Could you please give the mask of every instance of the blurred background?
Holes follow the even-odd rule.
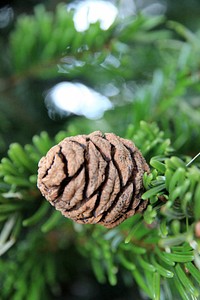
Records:
[[[1,1],[0,22],[0,46],[1,50],[0,87],[1,94],[0,105],[0,154],[4,154],[11,142],[17,141],[23,144],[31,140],[33,135],[46,129],[52,136],[62,128],[71,128],[76,125],[80,131],[88,132],[97,128],[104,131],[114,131],[118,134],[124,134],[129,123],[137,125],[139,119],[157,120],[160,116],[159,105],[160,97],[164,102],[169,91],[162,91],[165,84],[165,77],[172,73],[182,48],[177,41],[172,40],[175,36],[180,41],[184,39],[183,35],[178,37],[176,33],[169,30],[170,24],[166,24],[166,20],[178,21],[194,32],[198,32],[199,26],[200,3],[196,0],[188,1],[139,1],[126,0],[112,1],[71,1],[64,4],[66,11],[74,12],[74,26],[70,24],[69,15],[65,25],[62,19],[66,16],[53,16],[60,1],[33,1]],[[147,100],[154,112],[148,115],[148,106],[138,113],[134,112],[145,97],[149,98],[147,87],[153,80],[158,89],[154,91],[156,99]],[[138,21],[135,26],[131,24],[138,14],[149,16],[163,16],[165,21],[158,23],[154,34],[154,24],[145,26],[142,20]],[[42,8],[35,9],[37,4],[42,4],[52,15],[45,15],[46,25],[42,24]],[[189,44],[182,59],[187,64],[190,48]],[[35,22],[27,19],[36,9],[37,15]],[[113,30],[109,28],[116,19],[120,24]],[[91,30],[87,30],[89,25],[99,20],[100,24],[92,25]],[[199,99],[190,99],[195,106]],[[182,141],[178,147],[184,146],[184,141]],[[164,29],[157,33],[156,29]],[[165,69],[170,68],[170,63],[172,72]]]
[[[159,126],[171,140],[176,152],[193,155],[198,152],[200,137],[200,99],[199,95],[200,87],[199,79],[200,75],[200,4],[198,0],[183,1],[173,0],[157,0],[69,1],[37,1],[31,0],[1,1],[0,18],[0,158],[5,155],[11,143],[17,142],[23,145],[31,143],[32,137],[44,130],[53,138],[61,129],[69,135],[87,133],[96,130],[115,133],[124,137],[131,137],[136,132],[141,120],[149,122],[157,122]],[[132,282],[125,282],[119,278],[118,285],[112,288],[108,283],[98,284],[88,263],[74,247],[73,234],[69,232],[68,238],[61,251],[63,266],[60,266],[60,286],[54,286],[43,299],[108,299],[112,298],[118,300],[139,299],[138,291]]]

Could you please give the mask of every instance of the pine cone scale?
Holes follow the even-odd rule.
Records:
[[[129,179],[131,175],[133,166],[132,160],[129,151],[124,146],[118,137],[111,133],[105,135],[107,139],[108,140],[109,140],[112,146],[112,159],[118,171],[122,186],[125,186]]]
[[[60,148],[59,146],[54,146],[54,147],[50,149],[49,154],[47,158],[42,158],[39,163],[39,168],[41,171],[38,175],[38,186],[42,193],[46,195],[47,200],[52,200],[56,199],[59,195],[59,190],[60,184],[66,178],[66,174],[64,170],[65,169],[65,165],[59,155],[58,156],[54,156],[55,152],[59,154]],[[55,173],[59,175],[55,176]]]
[[[62,157],[65,162],[66,167],[66,171],[67,177],[73,177],[84,163],[84,154],[83,156],[84,151],[83,147],[80,145],[71,141],[66,142],[65,140],[60,150]],[[70,159],[65,159],[68,158]]]
[[[128,184],[123,190],[123,192],[120,192],[120,193],[115,200],[113,204],[104,216],[103,218],[103,222],[108,223],[108,224],[113,223],[120,217],[125,214],[129,207],[132,196],[133,188],[133,184]]]
[[[67,217],[72,218],[74,218],[75,220],[82,219],[80,220],[86,219],[92,217],[94,217],[92,213],[93,208],[94,209],[96,201],[97,201],[97,195],[93,195],[89,200],[82,201],[82,204],[80,201],[79,205],[68,210],[66,209],[64,213]]]
[[[60,199],[64,199],[64,200],[66,204],[66,209],[76,207],[76,205],[79,205],[83,198],[83,194],[85,187],[85,168],[82,166],[76,176],[72,177],[70,181],[69,181],[67,185],[64,184],[64,188],[60,196]],[[60,201],[58,198],[58,202]]]
[[[101,153],[101,154],[105,160],[106,161],[110,161],[111,159],[111,145],[105,138],[100,131],[98,132],[96,132],[89,135],[89,138],[90,140]]]
[[[141,196],[143,192],[143,186],[142,179],[144,172],[148,172],[149,168],[141,154],[132,142],[118,137],[112,133],[108,133],[104,135],[98,131],[87,136],[83,135],[66,138],[57,145],[50,149],[46,156],[42,158],[39,164],[38,177],[38,186],[41,192],[56,209],[60,210],[63,215],[74,220],[79,223],[88,223],[93,224],[98,223],[110,228],[114,227],[133,214],[137,211],[141,211],[145,209],[148,201],[141,201]]]
[[[98,216],[109,209],[120,191],[121,186],[120,185],[120,181],[117,170],[114,165],[112,161],[110,161],[108,171],[108,176],[107,180],[102,188],[99,204],[96,208],[95,214]]]
[[[88,144],[88,157],[89,157],[87,166],[88,172],[88,176],[89,176],[88,180],[88,184],[86,192],[86,198],[89,198],[101,185],[106,179],[105,168],[106,170],[107,163],[103,158],[100,151],[99,151],[91,141],[89,141]]]

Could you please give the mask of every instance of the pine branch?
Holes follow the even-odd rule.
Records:
[[[56,65],[62,78],[70,80],[74,79],[86,81],[97,90],[103,93],[108,82],[112,82],[114,86],[120,90],[120,94],[112,98],[114,103],[120,106],[132,102],[131,117],[131,123],[139,127],[140,120],[159,122],[160,127],[165,130],[173,142],[174,146],[177,150],[184,147],[190,143],[199,136],[199,109],[194,96],[198,92],[199,73],[198,69],[199,53],[198,35],[190,32],[180,24],[167,22],[161,17],[151,18],[139,15],[134,19],[117,20],[106,32],[100,28],[99,23],[91,24],[86,32],[76,32],[73,21],[73,14],[67,11],[63,5],[59,5],[55,13],[46,11],[44,6],[40,5],[35,8],[35,15],[18,17],[15,30],[11,34],[10,39],[12,71],[12,78],[5,84],[9,90],[12,85],[18,85],[22,81],[32,77],[43,79],[58,77]],[[171,38],[170,31],[160,30],[161,24],[164,28],[168,26],[183,36],[186,40],[182,42]],[[111,119],[108,112],[108,123],[114,122],[113,113]],[[132,88],[133,84],[139,86],[133,92]],[[130,84],[129,96],[127,99],[127,88]],[[95,40],[94,36],[102,37]],[[23,40],[23,48],[20,46]],[[191,95],[187,95],[189,89]],[[161,117],[164,113],[165,119]]]
[[[99,89],[110,81],[121,90],[115,102],[121,103],[131,100],[131,111],[129,105],[123,121],[131,114],[128,122],[134,124],[123,130],[124,136],[134,141],[151,166],[151,172],[143,177],[145,191],[142,198],[150,202],[143,215],[137,214],[112,230],[108,230],[97,225],[89,225],[83,226],[64,219],[59,212],[53,210],[41,196],[36,186],[38,160],[55,144],[67,135],[77,135],[83,128],[83,123],[78,120],[80,124],[72,126],[73,132],[60,132],[54,139],[50,139],[47,133],[43,132],[40,136],[35,136],[32,143],[23,147],[16,143],[10,146],[7,157],[3,158],[0,165],[0,253],[6,261],[0,260],[1,285],[5,287],[2,294],[3,300],[11,297],[15,293],[15,299],[25,299],[30,290],[30,299],[37,299],[41,294],[48,298],[44,291],[47,286],[53,296],[57,295],[55,289],[60,288],[59,270],[54,263],[63,264],[62,248],[68,249],[66,243],[75,240],[73,245],[85,257],[90,257],[91,265],[98,280],[103,283],[108,280],[111,285],[117,285],[119,272],[125,280],[134,280],[149,299],[193,299],[199,299],[200,265],[199,251],[200,197],[200,175],[198,158],[190,165],[191,157],[175,154],[175,149],[195,155],[194,139],[199,138],[199,104],[194,100],[199,90],[199,42],[198,35],[192,33],[181,25],[173,22],[165,23],[183,37],[183,41],[172,39],[169,31],[157,29],[160,25],[166,26],[162,18],[149,18],[139,15],[135,20],[117,20],[109,30],[105,31],[100,29],[99,23],[91,25],[87,31],[80,33],[75,30],[73,22],[73,15],[65,11],[61,4],[55,14],[46,11],[43,6],[38,6],[33,16],[23,16],[17,21],[16,28],[10,37],[12,70],[11,82],[17,84],[28,76],[43,79],[58,76],[54,65],[59,62],[59,71],[65,79],[84,79]],[[125,99],[127,87],[133,79],[140,87],[131,94],[131,99]],[[109,111],[106,120],[111,123],[114,118]],[[37,264],[41,252],[45,254],[41,264]],[[122,113],[120,106],[119,115],[115,114],[118,123]],[[17,280],[15,275],[21,266],[21,274]],[[52,233],[55,243],[51,245],[49,237]],[[63,235],[67,241],[64,246],[60,246],[63,242]],[[21,256],[30,258],[22,263]],[[187,151],[182,151],[185,144]],[[171,138],[173,147],[169,146]],[[151,120],[159,122],[159,126]],[[150,70],[154,75],[149,75]],[[126,86],[123,91],[124,81]]]
[[[11,59],[12,76],[9,81],[9,87],[12,83],[15,85],[30,77],[35,77],[43,79],[51,78],[57,76],[57,71],[56,64],[59,64],[59,72],[65,74],[69,79],[86,76],[90,81],[95,82],[91,74],[95,75],[95,70],[102,64],[101,78],[108,78],[115,73],[119,76],[123,75],[128,78],[132,78],[137,69],[137,73],[144,66],[149,64],[149,60],[141,61],[139,65],[133,61],[131,47],[129,51],[130,43],[135,43],[134,47],[136,51],[146,51],[154,57],[154,65],[156,57],[150,46],[158,40],[158,34],[160,37],[160,41],[170,37],[170,30],[155,30],[159,25],[164,22],[164,18],[150,18],[139,15],[136,20],[131,20],[127,19],[125,22],[119,19],[107,30],[101,30],[99,22],[91,24],[87,31],[82,32],[78,32],[75,28],[73,20],[73,13],[66,10],[65,5],[59,3],[55,13],[48,12],[43,5],[35,6],[34,15],[27,16],[23,15],[18,18],[15,29],[10,36]],[[114,62],[123,53],[124,58],[120,63],[120,68],[116,67]],[[131,41],[128,37],[131,32],[133,33]],[[132,65],[132,71],[126,67]],[[147,45],[148,49],[143,47],[143,43]]]
[[[146,191],[141,198],[149,200],[149,204],[143,215],[137,214],[112,230],[108,230],[97,225],[86,225],[74,224],[74,229],[76,233],[76,245],[81,254],[91,258],[91,263],[98,280],[103,283],[107,277],[111,285],[116,285],[119,270],[135,280],[138,285],[150,299],[159,299],[166,288],[170,290],[173,296],[180,294],[183,299],[187,299],[191,294],[194,299],[198,298],[199,293],[198,282],[200,275],[199,267],[200,263],[199,258],[198,238],[195,233],[199,219],[199,194],[200,188],[199,181],[200,173],[197,162],[186,167],[191,158],[187,157],[183,160],[172,155],[172,150],[169,146],[169,140],[164,138],[164,133],[159,131],[155,124],[149,125],[142,121],[140,130],[136,134],[132,133],[133,137],[146,155],[155,152],[159,156],[152,157],[150,161],[152,168],[150,174],[144,174],[144,186]],[[52,146],[53,142],[45,132],[33,138],[33,145],[27,145],[23,148],[17,144],[12,144],[8,152],[9,158],[4,158],[0,166],[1,176],[1,202],[0,206],[2,228],[1,237],[1,254],[7,251],[17,239],[19,244],[22,237],[22,231],[29,228],[43,236],[70,223],[65,221],[58,212],[53,212],[39,194],[37,190],[35,180],[38,159]],[[59,141],[65,133],[58,134],[55,140]],[[188,292],[184,288],[184,282],[188,283]]]

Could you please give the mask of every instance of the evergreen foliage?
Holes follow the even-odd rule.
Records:
[[[144,297],[148,299],[200,299],[200,233],[198,228],[200,220],[200,164],[198,158],[190,164],[191,159],[199,150],[200,134],[199,73],[200,55],[199,33],[192,32],[181,24],[159,17],[149,17],[139,14],[135,17],[123,19],[118,18],[108,30],[102,30],[98,21],[83,32],[76,31],[73,20],[73,13],[67,12],[63,4],[59,4],[55,13],[47,11],[42,4],[36,7],[33,15],[23,15],[19,17],[9,38],[10,56],[10,74],[5,80],[5,86],[9,77],[19,88],[24,81],[33,80],[61,79],[83,81],[102,93],[106,85],[111,82],[120,91],[118,95],[111,97],[116,108],[105,113],[102,129],[100,121],[90,121],[80,117],[73,120],[70,125],[64,125],[54,138],[45,131],[33,137],[31,144],[12,143],[6,155],[2,158],[0,166],[0,256],[0,281],[1,299],[21,300],[26,299],[57,299],[62,293],[63,283],[69,279],[65,267],[70,264],[70,257],[66,258],[67,253],[73,246],[82,257],[88,261],[98,281],[103,284],[108,281],[110,285],[116,285],[120,274],[127,286],[135,282]],[[149,204],[143,215],[137,214],[124,222],[116,228],[109,230],[97,225],[85,225],[75,224],[50,207],[41,195],[36,186],[38,161],[55,144],[67,136],[93,131],[95,128],[112,131],[134,141],[150,165],[152,171],[143,177],[145,190],[142,199],[149,199]],[[2,135],[2,143],[6,143],[5,135]],[[5,62],[5,69],[9,62]]]

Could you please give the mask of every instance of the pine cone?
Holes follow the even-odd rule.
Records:
[[[81,135],[66,138],[48,151],[47,155],[40,160],[38,174],[38,187],[45,198],[58,210],[66,217],[70,218],[79,223],[101,224],[108,228],[114,227],[137,212],[143,211],[147,205],[147,201],[140,200],[143,192],[143,182],[142,180],[144,172],[149,172],[149,167],[140,152],[131,141],[118,137],[112,133],[106,133],[104,136],[99,130],[88,135]]]

